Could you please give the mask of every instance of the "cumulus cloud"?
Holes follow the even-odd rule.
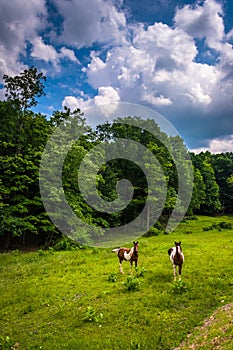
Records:
[[[70,43],[77,48],[93,46],[91,45],[96,42],[103,43],[110,43],[118,44],[124,42],[126,26],[126,18],[124,13],[117,10],[115,6],[110,1],[106,2],[105,0],[89,0],[88,2],[85,0],[71,0],[69,1],[53,0],[59,12],[63,17],[63,31],[60,39],[62,42],[70,44]]]
[[[216,154],[217,153],[232,152],[233,148],[233,135],[231,135],[226,138],[220,138],[214,139],[209,141],[209,146],[207,147],[202,147],[195,149],[190,150],[194,152],[194,153],[198,153],[202,152],[209,151]]]
[[[116,103],[121,101],[118,92],[110,86],[103,86],[98,88],[98,93],[94,98],[90,98],[86,96],[82,97],[66,96],[63,101],[62,104],[63,108],[65,106],[73,110],[77,108],[81,109],[81,111],[82,111],[91,107],[97,106],[102,108],[102,111],[105,115],[105,108],[109,109],[113,103],[115,105],[111,107],[116,109]]]
[[[60,51],[60,58],[66,58],[73,62],[80,64],[80,62],[77,58],[73,50],[69,49],[65,47],[62,47]]]
[[[122,101],[141,103],[156,108],[161,114],[165,113],[180,131],[187,135],[192,146],[201,136],[204,143],[203,131],[209,136],[215,137],[219,131],[224,135],[228,132],[233,132],[232,117],[233,103],[232,99],[233,79],[233,51],[232,46],[226,39],[232,37],[232,30],[226,35],[224,31],[223,14],[222,5],[214,0],[207,0],[194,6],[188,5],[177,9],[174,19],[175,23],[174,28],[162,23],[155,23],[147,27],[142,24],[131,26],[132,41],[124,45],[114,47],[108,51],[105,59],[99,57],[98,53],[92,53],[91,60],[85,70],[90,85],[97,89],[100,86],[111,86],[116,89]],[[209,54],[213,49],[217,58],[209,64],[201,62],[198,57],[200,53],[197,39],[204,39],[206,43],[206,49],[205,53]],[[216,122],[221,120],[221,126]],[[201,126],[201,132],[197,131]]]
[[[105,86],[112,84],[114,88],[118,89],[121,100],[126,100],[132,102],[147,102],[156,107],[174,105],[183,101],[192,104],[208,105],[212,102],[211,94],[214,86],[217,80],[218,73],[214,67],[208,65],[196,63],[195,58],[198,52],[194,40],[186,33],[182,29],[176,28],[172,28],[167,25],[160,23],[156,23],[146,29],[142,26],[135,29],[134,44],[122,47],[116,47],[110,50],[107,55],[105,61],[103,61],[93,53],[91,61],[88,65],[86,71],[89,83],[95,88],[101,85]]]
[[[89,98],[84,99],[86,98],[71,96],[65,96],[65,97],[62,102],[62,106],[63,108],[66,107],[73,111],[76,109],[80,109],[82,111],[89,107],[93,106],[93,99]]]
[[[223,11],[220,3],[219,3],[214,0],[205,0],[203,4],[187,5],[182,8],[177,10],[174,20],[177,27],[181,28],[192,37],[201,39],[204,38],[208,46],[215,49],[219,49],[219,44],[223,40],[224,36],[224,24],[222,16],[223,16]]]
[[[56,69],[60,70],[59,64],[60,60],[64,59],[65,58],[75,63],[80,63],[76,56],[75,55],[74,51],[65,47],[62,47],[60,51],[57,51],[52,45],[46,44],[44,43],[42,38],[40,37],[36,37],[33,41],[33,48],[31,52],[31,57],[32,57],[36,59],[42,60],[48,63],[49,62],[53,64]]]
[[[45,44],[43,38],[37,33],[39,33],[48,28],[48,10],[45,0],[33,0],[29,1],[25,0],[14,0],[10,1],[6,0],[1,0],[0,9],[0,76],[2,77],[3,74],[14,75],[18,74],[28,67],[21,61],[22,57],[26,58],[27,56],[28,45],[31,47],[30,54],[32,58],[38,60],[38,59],[48,63],[52,63],[57,70],[58,68],[59,61],[65,58],[78,64],[79,62],[75,55],[74,51],[63,46],[59,51],[51,44]]]
[[[13,75],[17,74],[26,67],[20,60],[20,55],[26,55],[27,42],[31,42],[37,34],[37,31],[43,29],[45,25],[44,18],[47,14],[47,10],[45,5],[45,1],[37,0],[30,1],[24,0],[14,0],[10,1],[6,0],[1,0],[0,23],[0,70],[1,76],[4,74]]]
[[[31,53],[31,56],[34,58],[40,59],[45,61],[48,62],[53,62],[57,60],[57,52],[53,46],[44,44],[44,43],[41,37],[36,37],[33,41],[33,49]]]

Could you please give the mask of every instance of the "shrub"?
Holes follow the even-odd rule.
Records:
[[[54,251],[67,251],[74,250],[78,248],[79,248],[79,246],[76,242],[72,240],[67,237],[64,237],[60,240],[52,247]]]
[[[94,307],[90,306],[88,306],[86,312],[85,316],[83,317],[83,321],[88,322],[94,322],[99,323],[102,318],[103,318],[103,314],[101,313],[100,313],[97,315],[95,310]]]
[[[147,232],[145,235],[147,237],[154,236],[158,236],[160,231],[159,230],[158,228],[152,226]]]
[[[203,231],[209,231],[213,229],[213,227],[211,226],[205,226],[207,227],[203,227]]]
[[[146,270],[144,267],[140,268],[137,267],[136,270],[136,277],[144,277]]]
[[[218,229],[220,231],[223,229],[232,229],[232,225],[233,224],[229,223],[223,221],[219,223],[215,223],[209,226],[203,227],[204,232],[205,231],[208,231],[214,229]]]
[[[8,336],[5,337],[0,335],[0,349],[13,349],[14,344],[14,340],[13,342],[12,339]]]
[[[140,283],[137,277],[133,276],[128,276],[126,282],[124,282],[125,288],[126,286],[127,291],[136,291],[140,290]]]
[[[108,281],[111,282],[116,282],[117,278],[116,273],[114,272],[110,272],[109,276],[108,277]]]
[[[186,292],[187,292],[187,290],[186,283],[184,281],[180,280],[176,281],[173,284],[172,288],[172,292],[175,294],[182,294]]]

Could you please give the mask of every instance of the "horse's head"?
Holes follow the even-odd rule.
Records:
[[[181,240],[180,242],[175,242],[176,250],[178,252],[182,252],[181,244]]]
[[[134,253],[137,257],[138,255],[138,243],[136,240],[134,243],[133,241],[134,247]]]

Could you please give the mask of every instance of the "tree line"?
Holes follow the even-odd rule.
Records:
[[[188,215],[202,214],[211,215],[226,213],[232,213],[233,185],[233,153],[212,154],[204,151],[199,154],[189,153],[190,159],[181,157],[186,147],[179,136],[169,136],[162,132],[153,119],[143,120],[138,116],[130,116],[123,119],[119,116],[114,122],[101,124],[94,129],[86,124],[85,116],[79,109],[72,111],[67,108],[61,111],[54,111],[50,119],[40,113],[33,112],[31,108],[37,105],[37,99],[44,94],[44,83],[47,78],[34,67],[30,67],[17,76],[11,77],[7,75],[3,76],[4,84],[6,91],[6,99],[0,102],[0,116],[1,120],[0,139],[0,246],[2,250],[22,246],[48,246],[61,238],[62,234],[50,219],[43,204],[39,185],[41,157],[48,141],[56,128],[65,123],[72,133],[72,120],[81,127],[84,133],[72,146],[64,160],[62,175],[62,181],[65,197],[75,214],[83,220],[91,225],[95,235],[100,234],[98,227],[119,227],[133,221],[144,208],[148,194],[148,180],[154,190],[144,220],[149,231],[153,222],[153,207],[163,196],[161,184],[165,182],[167,191],[164,206],[156,225],[160,230],[164,227],[172,211],[177,204],[179,181],[175,162],[172,156],[171,148],[175,151],[181,165],[182,173],[187,174],[190,166],[193,170],[193,180],[187,176],[187,181],[193,181],[193,187],[192,198],[186,213]],[[133,197],[126,208],[112,213],[107,213],[92,207],[88,204],[82,194],[77,180],[79,168],[84,156],[96,146],[104,142],[111,145],[111,150],[119,146],[115,140],[127,138],[136,141],[126,152],[133,153],[137,151],[137,144],[143,145],[155,155],[160,165],[152,164],[149,158],[142,159],[147,168],[156,174],[156,179],[152,177],[148,178],[138,165],[131,161],[121,158],[113,159],[104,163],[98,173],[97,179],[88,179],[97,183],[98,194],[103,200],[111,202],[117,198],[116,186],[119,181],[125,178],[129,180],[134,189]],[[56,207],[62,212],[61,202],[55,182],[51,192]],[[60,135],[59,144],[53,150],[56,159],[64,151],[65,141]],[[88,239],[93,232],[89,232],[85,227],[79,227],[79,237],[84,237]],[[92,197],[96,195],[95,191],[89,192],[89,184],[85,183],[82,188],[87,188],[88,196]],[[94,166],[94,160],[90,157],[88,165],[91,170]],[[131,120],[137,120],[137,127],[132,125]],[[126,193],[130,189],[126,184],[123,189]],[[74,223],[69,222],[71,232]],[[153,133],[146,131],[153,129]],[[53,176],[52,172],[46,176]],[[182,211],[182,200],[180,206]]]

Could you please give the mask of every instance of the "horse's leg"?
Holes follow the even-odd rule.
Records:
[[[176,281],[176,265],[173,265],[173,269],[174,281]]]
[[[132,261],[130,261],[130,273],[132,276]]]
[[[181,277],[182,265],[179,265],[179,280],[181,280]]]
[[[122,260],[119,260],[119,270],[121,274],[124,274],[122,267]]]

